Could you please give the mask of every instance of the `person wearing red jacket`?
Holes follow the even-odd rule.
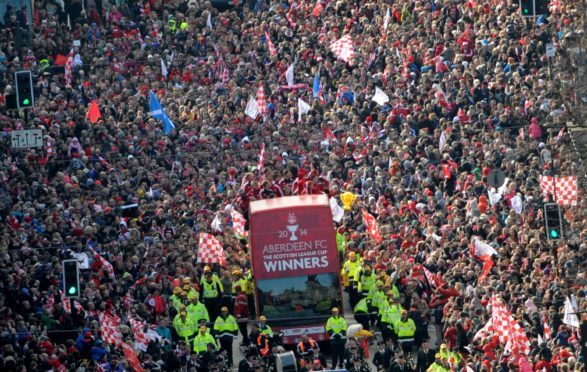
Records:
[[[234,306],[234,316],[237,320],[238,327],[243,338],[241,345],[248,345],[249,343],[247,328],[247,322],[249,317],[249,313],[247,297],[243,290],[240,286],[236,286],[235,289],[237,295],[236,296]]]

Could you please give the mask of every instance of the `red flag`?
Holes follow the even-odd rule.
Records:
[[[274,45],[271,41],[268,32],[265,32],[265,34],[266,42],[267,42],[271,57],[277,55],[277,53],[276,49]]]
[[[91,121],[89,122],[95,123],[101,118],[101,114],[99,109],[97,100],[92,100],[88,111],[86,115],[86,117]]]
[[[336,136],[331,129],[332,128],[326,128],[323,133],[323,139],[328,141],[330,143],[337,138],[336,137]]]
[[[100,273],[100,278],[102,278],[104,274],[104,272],[108,273],[108,276],[113,280],[115,280],[115,275],[113,266],[110,262],[105,259],[92,248],[90,248],[90,250],[94,257],[94,260],[99,262],[100,264],[99,275]]]
[[[563,139],[564,135],[565,127],[562,127],[559,132],[556,138],[557,141],[561,141]]]
[[[548,323],[548,316],[545,314],[543,317],[543,329],[544,339],[548,341],[549,340],[552,338],[552,335],[550,327]]]
[[[498,336],[500,342],[506,344],[506,348],[510,348],[514,356],[524,355],[528,355],[530,350],[530,343],[523,329],[513,317],[502,302],[493,294],[492,301],[492,322],[495,335]]]
[[[324,8],[324,7],[321,2],[317,2],[316,6],[314,8],[312,13],[314,17],[318,18],[322,12]]]
[[[144,370],[141,365],[136,353],[131,346],[126,343],[122,343],[122,348],[124,351],[125,357],[135,372],[143,372]]]
[[[382,242],[382,237],[379,231],[379,229],[375,218],[369,213],[364,209],[363,208],[362,213],[363,222],[366,226],[368,232],[372,239],[373,239],[378,242]]]
[[[494,264],[494,262],[490,256],[484,256],[480,259],[484,262],[483,266],[482,271],[478,279],[478,283],[483,283],[484,279],[486,278]]]

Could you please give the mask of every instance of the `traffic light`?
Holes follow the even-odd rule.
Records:
[[[561,214],[559,205],[555,203],[548,203],[544,205],[544,216],[546,228],[547,239],[552,240],[556,240],[563,239],[563,230]]]
[[[535,9],[536,15],[549,15],[550,13],[548,8],[550,4],[550,0],[535,0]]]
[[[521,15],[524,16],[535,16],[534,0],[520,0],[520,7]]]
[[[80,293],[79,275],[78,262],[75,258],[71,260],[66,260],[62,261],[63,267],[63,273],[64,293],[66,298],[74,298],[79,297]]]
[[[31,71],[19,71],[15,73],[15,79],[17,102],[17,108],[26,108],[33,107],[35,102],[34,97],[33,84]]]

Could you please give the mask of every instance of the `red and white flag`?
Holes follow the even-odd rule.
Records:
[[[266,152],[266,148],[264,143],[263,142],[261,149],[259,157],[259,161],[257,167],[259,173],[263,173],[264,169],[265,160]]]
[[[493,329],[492,318],[489,318],[489,319],[485,326],[478,331],[477,332],[474,336],[473,338],[473,342],[480,340],[485,340],[483,339],[491,338],[493,335],[494,331]]]
[[[563,140],[564,136],[565,127],[562,127],[559,132],[556,138],[556,140],[560,142],[561,141]]]
[[[199,245],[197,255],[197,263],[206,263],[210,264],[217,263],[222,266],[226,266],[226,259],[224,251],[220,242],[212,234],[206,233],[199,233]]]
[[[427,280],[429,285],[432,289],[436,289],[437,287],[435,277],[426,267],[423,267],[425,276]]]
[[[125,357],[128,362],[134,371],[135,372],[143,372],[144,370],[141,365],[137,355],[135,351],[131,346],[126,343],[122,343],[122,348],[124,351]]]
[[[119,317],[111,314],[107,312],[99,312],[98,314],[102,337],[105,342],[113,345],[117,345],[123,344],[122,334],[119,327],[121,322]]]
[[[548,199],[551,195],[553,200],[562,206],[576,206],[578,203],[578,185],[576,176],[555,177],[551,176],[540,176],[540,184],[544,198]]]
[[[257,101],[258,113],[262,115],[266,113],[268,111],[267,106],[267,104],[264,91],[263,83],[259,83],[259,86],[257,94]]]
[[[342,60],[348,63],[350,63],[354,57],[354,43],[350,35],[346,35],[339,39],[340,40],[335,41],[330,45],[330,49],[337,58]]]
[[[268,32],[265,32],[265,34],[266,42],[267,42],[270,53],[271,56],[275,56],[277,55],[277,51],[274,45],[271,41]]]
[[[68,55],[68,57],[65,66],[65,76],[64,74],[65,80],[65,84],[71,86],[73,79],[73,71],[74,53],[73,49],[71,49]]]
[[[323,133],[323,139],[326,140],[330,143],[334,140],[336,140],[336,136],[331,129],[332,128],[326,128]]]
[[[368,232],[372,239],[373,239],[378,242],[382,242],[382,237],[379,230],[376,219],[369,213],[364,209],[363,208],[362,213],[363,223],[365,224]]]
[[[514,356],[524,355],[528,355],[530,351],[530,343],[523,329],[513,317],[502,302],[494,295],[492,298],[492,323],[495,335],[499,338],[500,343],[505,344],[507,349],[508,347]]]
[[[473,255],[479,258],[488,257],[490,257],[494,255],[498,255],[497,251],[490,245],[484,242],[478,238],[474,238],[474,246]]]
[[[550,327],[548,323],[548,316],[545,314],[543,317],[543,330],[544,340],[548,341],[549,340],[552,338],[552,333]]]
[[[115,280],[115,275],[113,265],[103,257],[99,254],[92,248],[89,248],[91,252],[94,257],[94,260],[100,262],[100,268],[99,270],[100,278],[102,278],[104,274],[104,272],[108,273],[108,275],[111,279]]]
[[[234,206],[230,211],[231,215],[232,223],[232,227],[234,232],[237,236],[242,238],[247,236],[247,233],[245,229],[246,220],[242,214],[235,210]]]
[[[128,316],[131,327],[135,337],[136,348],[146,353],[149,342],[149,338],[145,332],[145,328],[146,324],[145,322],[132,317],[131,315]]]
[[[46,152],[47,158],[50,158],[54,156],[54,153],[52,145],[51,140],[48,139],[46,143]]]

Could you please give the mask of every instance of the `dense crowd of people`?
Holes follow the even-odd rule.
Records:
[[[14,90],[13,72],[30,69],[35,77],[35,106],[26,110],[0,109],[2,129],[0,183],[0,363],[3,371],[94,370],[120,371],[140,368],[126,348],[110,344],[104,335],[104,317],[120,318],[119,333],[145,370],[193,370],[204,356],[228,343],[227,337],[251,332],[243,320],[255,323],[255,337],[261,338],[251,301],[250,268],[246,241],[234,235],[229,207],[247,216],[250,201],[296,194],[325,193],[338,199],[345,190],[360,196],[337,226],[345,259],[369,264],[388,304],[396,307],[401,319],[413,319],[419,370],[509,370],[584,371],[587,349],[585,329],[570,326],[564,317],[565,299],[572,298],[583,328],[586,308],[587,202],[581,189],[575,205],[563,205],[564,240],[546,240],[540,175],[578,176],[566,133],[559,128],[569,115],[569,105],[560,100],[557,63],[569,57],[567,36],[579,27],[581,17],[574,1],[552,0],[549,15],[537,19],[520,16],[518,1],[407,1],[237,1],[226,11],[219,11],[207,1],[37,0],[33,13],[7,7],[0,39],[0,106]],[[491,317],[492,296],[498,296],[531,341],[529,353],[518,355],[491,336],[472,339]],[[382,311],[379,318],[359,318],[368,326],[377,321],[389,337],[380,344],[376,364],[380,370],[409,370],[394,344],[404,324]],[[214,233],[222,243],[227,259],[226,267],[196,263],[199,232]],[[74,302],[64,298],[60,261],[74,257],[81,261],[81,294]],[[43,129],[43,147],[11,149],[11,130]],[[480,279],[485,263],[469,251],[476,237],[497,251],[485,277]],[[150,94],[152,90],[176,127],[169,133],[150,113]],[[337,58],[329,47],[345,34],[354,42],[354,56],[348,63]],[[254,119],[244,113],[249,101],[263,85],[268,110]],[[374,215],[383,238],[379,243],[368,232],[361,216],[362,208]],[[490,170],[501,169],[509,181],[496,196],[487,180]],[[96,101],[102,115],[94,124],[85,116],[92,101]],[[383,106],[371,100],[377,87],[390,98]],[[65,77],[64,61],[73,49],[72,78]],[[310,104],[309,112],[299,116],[298,98]],[[286,82],[286,70],[294,63],[294,86]],[[355,309],[364,296],[349,287]],[[253,371],[261,367],[247,359],[238,366]],[[220,218],[222,232],[211,229],[213,218]],[[266,148],[263,169],[258,168],[261,146]],[[548,43],[557,49],[554,57],[545,56]],[[139,348],[140,334],[149,337]],[[436,279],[426,280],[424,268]],[[314,96],[314,77],[320,88]]]

